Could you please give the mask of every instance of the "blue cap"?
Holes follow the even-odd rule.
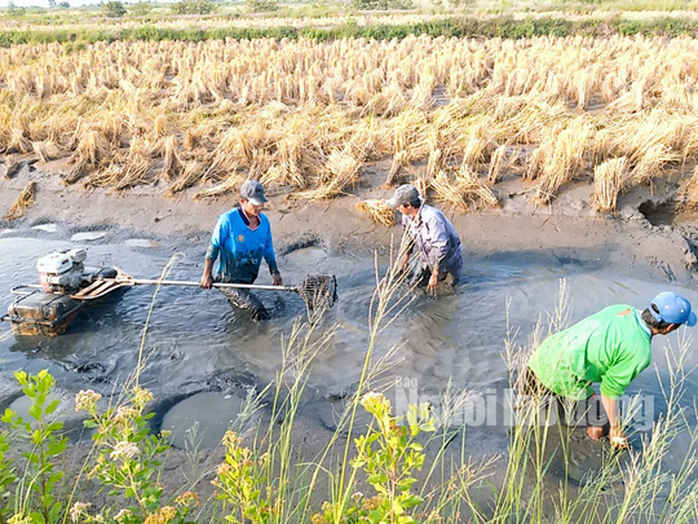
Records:
[[[660,292],[652,301],[651,304],[655,305],[659,311],[658,314],[651,306],[649,309],[653,316],[658,320],[673,324],[685,324],[690,327],[695,325],[697,321],[697,316],[692,310],[691,305],[687,299],[673,292]]]

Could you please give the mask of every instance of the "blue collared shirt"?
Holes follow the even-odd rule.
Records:
[[[249,222],[240,208],[235,208],[219,217],[213,232],[206,254],[207,259],[218,260],[214,278],[218,281],[252,284],[257,278],[262,259],[266,260],[272,274],[278,273],[278,269],[273,248],[270,224],[268,218],[263,214],[259,215],[260,224],[256,229],[249,228]]]

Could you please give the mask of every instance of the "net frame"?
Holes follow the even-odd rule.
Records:
[[[295,289],[304,302],[309,310],[313,310],[333,307],[338,298],[337,289],[337,281],[335,275],[319,274],[314,275],[307,275],[302,283]]]

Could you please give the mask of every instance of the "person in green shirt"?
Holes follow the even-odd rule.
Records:
[[[616,447],[627,447],[627,438],[623,432],[619,415],[618,400],[634,378],[651,363],[651,340],[654,335],[667,335],[682,325],[695,326],[697,318],[688,300],[673,292],[663,292],[654,297],[648,308],[641,311],[625,304],[612,305],[549,337],[532,353],[527,366],[526,388],[528,393],[551,394],[559,398],[579,401],[588,408],[602,412],[591,384],[600,381],[601,405],[606,416],[593,420],[590,416],[587,421],[587,435],[596,440],[608,435],[612,445]]]

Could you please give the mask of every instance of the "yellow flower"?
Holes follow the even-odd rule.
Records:
[[[113,420],[118,423],[126,422],[139,414],[138,410],[132,407],[126,406],[121,406],[116,409],[113,416]]]
[[[8,520],[8,524],[32,524],[32,521],[31,517],[22,515],[23,514],[15,514]]]
[[[115,515],[114,519],[120,524],[125,520],[132,515],[131,511],[127,509],[122,509]]]
[[[238,447],[241,441],[241,440],[234,431],[228,430],[225,434],[222,440],[223,445],[227,447]]]
[[[120,460],[129,460],[133,458],[139,454],[139,449],[137,444],[131,442],[125,441],[120,441],[115,445],[113,450],[110,454],[110,458],[115,461]]]
[[[82,514],[86,512],[87,509],[90,505],[90,503],[76,502],[70,510],[70,517],[73,522],[78,522]]]
[[[361,399],[361,404],[368,412],[378,416],[379,415],[390,415],[392,410],[391,402],[381,393],[371,392],[367,392]]]
[[[177,515],[177,510],[170,506],[165,506],[157,513],[150,514],[145,518],[144,524],[167,524],[173,520]]]
[[[133,402],[137,409],[142,410],[148,402],[152,401],[154,397],[152,393],[148,389],[137,386],[132,390],[133,396]]]
[[[81,390],[76,394],[75,401],[76,405],[75,410],[77,411],[84,410],[93,413],[96,408],[96,404],[102,397],[102,395],[92,390]]]
[[[200,505],[200,500],[199,496],[196,492],[186,491],[181,495],[176,498],[175,502],[180,505],[189,506],[189,505],[198,506]]]

